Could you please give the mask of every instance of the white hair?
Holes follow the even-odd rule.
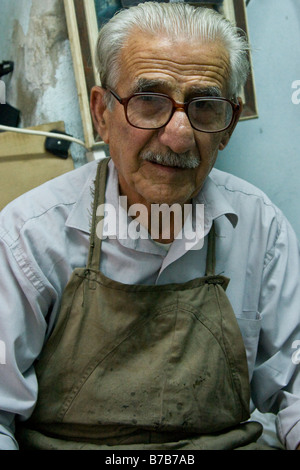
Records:
[[[121,51],[133,30],[138,29],[143,32],[154,35],[166,35],[170,38],[184,37],[190,40],[195,39],[205,42],[214,42],[219,41],[223,44],[229,55],[230,71],[228,90],[230,97],[238,96],[246,81],[249,71],[249,64],[248,57],[249,45],[243,32],[234,26],[224,17],[212,9],[200,7],[194,7],[188,4],[180,2],[176,3],[167,3],[147,2],[120,11],[107,23],[103,26],[99,33],[96,50],[96,62],[102,86],[116,88],[119,80],[120,58]]]

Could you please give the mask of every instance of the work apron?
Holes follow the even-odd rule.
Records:
[[[214,274],[214,230],[209,233],[206,276],[182,284],[152,285],[128,285],[109,279],[100,272],[101,239],[96,235],[96,212],[98,205],[104,203],[107,163],[107,158],[99,163],[95,185],[95,195],[89,255],[86,268],[76,268],[65,290],[57,323],[36,365],[39,390],[37,405],[30,419],[17,427],[17,436],[21,449],[52,450],[78,449],[113,450],[223,449],[252,448],[262,431],[261,424],[248,421],[250,396],[248,371],[244,343],[233,311],[225,292],[229,279]]]

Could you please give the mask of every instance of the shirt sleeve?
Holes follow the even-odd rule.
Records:
[[[253,401],[261,412],[270,412],[277,415],[276,422],[278,436],[286,449],[296,449],[300,441],[300,364],[295,358],[296,348],[300,343],[300,268],[299,245],[295,234],[288,221],[280,213],[278,228],[275,239],[268,250],[265,260],[259,309],[262,323],[256,363],[251,384]]]
[[[46,329],[45,313],[48,309],[47,302],[41,291],[41,280],[34,272],[33,267],[22,254],[19,243],[14,243],[10,245],[0,239],[0,276],[1,280],[0,287],[0,344],[1,348],[0,367],[0,450],[18,449],[18,445],[14,437],[15,418],[20,419],[27,419],[30,415],[36,402],[37,392],[37,382],[34,370],[33,363],[41,351],[44,341]]]

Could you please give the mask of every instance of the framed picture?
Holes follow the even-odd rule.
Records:
[[[119,10],[141,2],[144,0],[64,0],[67,24],[78,94],[85,141],[87,147],[93,151],[105,147],[103,142],[96,133],[94,129],[90,111],[89,101],[91,88],[95,85],[100,85],[100,81],[96,69],[94,60],[96,43],[98,32],[102,24],[106,22]],[[195,0],[186,2],[196,6],[205,6],[216,9],[248,34],[247,14],[244,0]],[[241,93],[244,105],[244,109],[240,120],[252,119],[258,117],[253,70],[251,58],[251,54],[249,54],[251,69],[247,83]]]

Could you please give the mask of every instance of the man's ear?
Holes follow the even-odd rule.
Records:
[[[108,144],[109,142],[109,135],[106,116],[107,116],[107,107],[105,103],[104,96],[107,91],[103,88],[98,86],[94,86],[91,91],[90,101],[90,105],[91,113],[95,129],[105,143]]]
[[[239,106],[240,106],[238,111],[235,115],[234,121],[233,122],[229,129],[226,130],[219,145],[219,150],[223,150],[227,145],[234,130],[239,120],[243,109],[243,105],[242,100],[239,96],[238,98]]]

